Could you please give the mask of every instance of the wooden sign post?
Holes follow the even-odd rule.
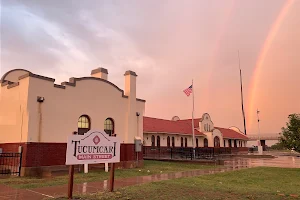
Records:
[[[110,176],[110,180],[109,191],[112,192],[113,192],[114,188],[114,175],[115,167],[114,163],[111,163]]]
[[[90,130],[83,135],[73,135],[69,136],[67,145],[66,160],[66,165],[69,165],[69,175],[68,194],[68,198],[71,199],[73,198],[73,189],[74,169],[74,165],[94,164],[103,163],[111,163],[110,182],[110,191],[113,191],[114,185],[114,164],[120,162],[120,142],[118,137],[108,135],[103,131]]]
[[[68,190],[68,199],[72,199],[73,197],[73,188],[74,172],[74,165],[70,165],[69,168],[69,175]]]

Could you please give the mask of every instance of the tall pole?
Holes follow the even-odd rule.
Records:
[[[259,114],[260,112],[257,108],[257,113],[258,127],[258,141],[259,139],[258,145],[261,146],[260,141],[260,130],[259,121],[260,123]]]
[[[195,159],[195,140],[194,125],[194,93],[193,78],[192,80],[192,89],[193,103],[192,118],[192,128],[193,138],[192,142],[193,146],[193,154]]]
[[[245,135],[247,135],[246,130],[246,122],[244,108],[243,97],[243,93],[242,78],[242,74],[240,65],[240,61],[239,50],[238,52],[239,65],[240,75],[240,79],[241,91],[241,95],[242,111],[243,117],[244,127],[244,131]]]

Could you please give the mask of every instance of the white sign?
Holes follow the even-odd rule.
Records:
[[[118,137],[114,137],[110,136],[103,131],[90,130],[83,135],[73,135],[69,136],[67,145],[66,160],[66,165],[88,164],[99,163],[115,163],[120,162],[120,142]]]

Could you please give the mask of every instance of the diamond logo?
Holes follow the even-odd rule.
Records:
[[[100,138],[97,136],[96,135],[93,139],[94,144],[96,145],[100,142]]]

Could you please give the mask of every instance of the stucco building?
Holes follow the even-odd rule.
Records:
[[[145,109],[145,100],[137,99],[136,88],[137,76],[135,72],[131,71],[126,71],[124,75],[125,86],[124,91],[108,80],[108,70],[103,68],[99,68],[92,71],[90,76],[75,78],[70,78],[68,82],[64,82],[60,84],[54,84],[55,79],[35,74],[23,69],[16,69],[5,73],[1,79],[0,96],[0,147],[3,152],[18,152],[20,145],[23,149],[22,170],[23,174],[31,174],[36,172],[49,166],[65,166],[66,143],[68,136],[75,131],[79,134],[83,134],[90,129],[97,129],[104,130],[111,135],[117,135],[121,141],[121,167],[132,167],[143,163],[136,160],[143,160],[142,153],[136,154],[134,148],[134,138],[139,135],[142,139],[143,131],[143,117]]]
[[[161,119],[148,117],[144,117],[144,146],[161,147],[193,147],[192,119],[185,119],[181,120],[177,115],[170,120]],[[216,127],[211,119],[210,115],[206,113],[200,118],[194,119],[195,147],[246,147],[247,143],[248,137],[237,128],[236,127],[224,128]]]
[[[120,137],[121,143],[121,162],[116,166],[127,168],[143,164],[143,152],[135,153],[134,142],[135,137],[140,137],[144,146],[161,147],[192,147],[192,119],[181,120],[178,116],[169,120],[145,117],[145,100],[139,99],[136,94],[137,74],[132,71],[126,71],[124,75],[125,86],[124,91],[108,80],[108,70],[103,68],[97,68],[88,76],[76,78],[72,77],[66,82],[55,84],[55,79],[35,74],[24,69],[17,69],[9,71],[2,76],[0,91],[0,149],[4,152],[17,152],[22,149],[21,175],[31,175],[65,167],[65,160],[68,136],[72,134],[83,134],[92,129],[104,130],[108,134]],[[202,117],[194,119],[196,140],[195,147],[246,147],[247,137],[237,128],[223,128],[215,127],[209,114],[205,113]]]

